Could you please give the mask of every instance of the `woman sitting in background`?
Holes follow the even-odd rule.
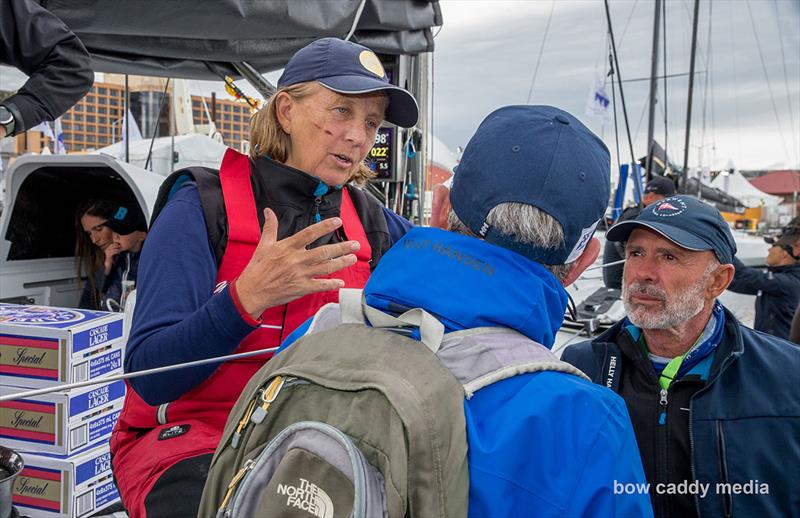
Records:
[[[105,252],[113,243],[112,233],[111,229],[105,226],[106,221],[113,215],[118,205],[110,201],[100,200],[90,200],[79,207],[75,217],[76,233],[76,267],[78,278],[86,277],[85,283],[78,307],[82,309],[100,310],[100,292],[105,279],[104,265],[106,258]]]

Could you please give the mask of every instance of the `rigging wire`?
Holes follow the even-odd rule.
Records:
[[[741,129],[739,113],[739,85],[736,61],[737,52],[736,47],[736,39],[734,31],[730,29],[729,33],[731,37],[731,55],[733,59],[734,85],[734,101],[735,115],[737,134],[737,160],[741,166],[741,154],[742,150],[741,135]],[[733,5],[732,2],[729,6],[729,19],[730,27],[734,27],[733,16]]]
[[[619,64],[618,57],[611,19],[610,11],[609,0],[604,0],[604,5],[609,35],[611,41],[613,58],[617,77],[619,83],[620,95],[625,123],[627,136],[631,158],[631,167],[635,168],[636,164],[631,137],[628,117],[626,105],[624,97],[624,92]],[[634,183],[639,202],[640,209],[642,206],[642,192],[640,179],[638,173],[634,177]]]
[[[708,67],[707,66],[708,74],[708,78],[710,83],[711,97],[711,159],[710,164],[712,168],[716,162],[716,138],[715,97],[713,92],[715,91],[714,84],[713,68],[714,64],[713,59],[714,59],[710,44],[708,50],[709,54]],[[709,24],[712,24],[711,19],[709,19]],[[709,34],[709,41],[711,41],[711,37]]]
[[[638,139],[643,121],[645,113],[647,112],[648,106],[647,104],[643,104],[642,110],[640,116],[635,133],[634,134],[634,140]]]
[[[124,379],[129,379],[149,375],[162,373],[185,368],[224,362],[235,359],[248,358],[276,352],[280,347],[271,347],[258,350],[231,354],[158,367],[149,369],[102,377],[86,381],[70,383],[41,389],[25,390],[0,396],[0,402],[22,399],[55,392],[61,392],[94,385],[103,384]]]
[[[779,45],[781,52],[784,78],[784,82],[789,110],[791,136],[794,143],[800,146],[800,140],[796,137],[795,128],[794,115],[789,89],[789,85],[783,41],[778,5],[777,0],[774,0],[773,4],[775,9],[775,14],[778,31]],[[795,145],[795,159],[798,164],[800,164],[800,156],[798,156],[798,147]]]
[[[163,109],[164,103],[167,97],[167,93],[170,81],[170,78],[167,78],[165,84],[164,91],[162,94],[157,114],[155,120],[152,136],[151,138],[144,168],[149,171],[149,165],[151,160],[154,141],[158,133],[160,117]]]
[[[528,94],[526,104],[530,104],[532,94],[538,73],[539,67],[549,30],[550,25],[556,2],[556,0],[552,0],[551,6],[544,32],[535,67],[534,72]]]
[[[689,23],[689,27],[691,27],[693,23],[693,17],[692,13],[688,4],[688,0],[682,0],[682,5],[687,16],[687,20]],[[703,60],[703,65],[707,66],[704,56],[702,52],[702,47],[697,43],[698,56]],[[681,39],[685,46],[686,37]],[[686,50],[684,45],[684,55],[686,54]]]
[[[757,31],[750,6],[750,1],[746,0],[747,9],[750,16],[750,21],[754,34],[762,67],[767,84],[773,109],[781,138],[781,142],[787,159],[787,163],[791,162],[791,157],[788,152],[785,141],[784,134],[781,123],[772,89],[767,70]]]
[[[628,29],[629,25],[631,21],[637,5],[639,0],[636,0],[633,5],[629,14],[622,32],[620,38],[619,44],[622,46],[623,41]]]
[[[663,57],[663,73],[664,77],[663,82],[663,96],[664,126],[664,146],[665,162],[664,169],[666,174],[669,165],[668,142],[668,111],[667,68],[667,35],[666,12],[666,0],[662,4],[662,25]]]
[[[614,123],[615,141],[617,164],[616,170],[620,171],[621,167],[620,152],[618,129],[617,114],[616,89],[614,79],[615,72],[613,62],[613,55],[610,46],[610,42],[607,42],[607,48],[609,53],[608,57],[609,61],[609,76],[611,76],[612,96],[612,100],[614,112],[613,117]]]
[[[708,4],[708,25],[707,48],[708,57],[707,62],[708,73],[705,75],[704,82],[704,90],[702,108],[702,125],[700,146],[699,150],[698,165],[702,171],[704,161],[704,153],[706,142],[706,128],[708,99],[709,83],[711,72],[710,68],[711,64],[711,50],[712,20],[712,8],[713,2],[709,1]]]

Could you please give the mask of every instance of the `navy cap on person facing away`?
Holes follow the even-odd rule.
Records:
[[[137,231],[147,231],[147,223],[144,216],[138,208],[127,206],[118,206],[114,213],[104,224],[114,232],[120,235],[127,235]]]
[[[588,244],[598,223],[605,213],[610,194],[610,159],[608,150],[601,140],[574,117],[560,109],[548,106],[521,105],[501,108],[487,116],[467,145],[455,174],[450,198],[454,212],[471,230],[489,242],[510,249],[542,264],[565,264],[576,260]],[[560,249],[546,249],[516,242],[514,236],[501,234],[486,222],[487,214],[499,204],[513,202],[535,206],[556,219],[564,230],[565,243]]]
[[[711,250],[722,264],[731,264],[737,251],[736,244],[728,224],[716,208],[692,196],[680,195],[666,198],[651,204],[644,209],[635,220],[623,221],[611,227],[606,234],[607,239],[613,241],[626,241],[632,231],[638,228],[646,228],[654,231],[683,248],[694,251]]]
[[[336,38],[327,37],[314,41],[294,54],[287,64],[278,82],[278,88],[309,81],[317,81],[329,89],[342,94],[357,94],[384,91],[387,95],[389,100],[385,115],[385,120],[401,127],[411,127],[416,124],[418,117],[418,106],[414,96],[404,89],[391,84],[379,58],[373,51],[361,45]]]
[[[645,193],[654,193],[666,197],[675,195],[676,191],[674,182],[668,178],[656,175],[654,175],[647,183],[645,189]]]

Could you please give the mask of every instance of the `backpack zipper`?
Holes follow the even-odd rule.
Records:
[[[237,449],[250,423],[259,424],[265,419],[270,405],[274,402],[281,390],[284,386],[294,384],[297,378],[278,375],[270,380],[268,384],[257,391],[238,423],[236,428],[231,438],[231,448]]]
[[[239,422],[231,438],[231,447],[237,450],[244,429],[249,422],[251,416],[260,397],[264,389],[260,389],[251,401]]]
[[[217,517],[226,516],[226,517],[230,515],[229,509],[227,507],[239,484],[251,469],[252,470],[256,463],[253,459],[248,459],[230,482],[222,502],[217,512]]]
[[[271,404],[276,398],[284,385],[284,382],[288,379],[281,376],[276,376],[264,391],[263,389],[260,397],[261,405],[255,409],[248,421],[259,425],[265,418],[268,410]]]

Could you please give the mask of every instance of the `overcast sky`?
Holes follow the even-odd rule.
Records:
[[[696,76],[689,160],[690,166],[697,165],[700,144],[705,144],[703,164],[722,168],[729,160],[742,169],[798,164],[800,144],[800,2],[796,0],[749,0],[726,0],[715,0],[712,5],[710,54],[709,49],[709,1],[701,0],[696,71],[710,71],[707,96],[705,74]],[[443,0],[444,25],[437,37],[434,58],[434,133],[451,148],[464,144],[485,115],[505,104],[526,104],[552,4],[550,0],[520,1],[493,1]],[[605,126],[584,114],[587,98],[596,74],[603,76],[607,71],[605,10],[601,1],[560,0],[555,3],[530,103],[557,105],[578,117],[603,137],[615,156],[614,123]],[[650,77],[654,4],[652,0],[611,1],[611,14],[623,80]],[[688,73],[690,61],[692,1],[688,0],[666,0],[667,74]],[[668,151],[673,161],[682,164],[685,133],[688,75],[667,80],[667,110]],[[643,155],[646,149],[648,80],[623,84],[636,157]],[[664,80],[660,80],[655,137],[664,144]],[[619,101],[620,151],[625,161],[630,158]],[[763,67],[752,25],[756,28],[764,60]],[[702,131],[704,98],[706,119],[705,139]]]
[[[616,147],[613,122],[605,124],[585,114],[586,101],[596,77],[604,78],[607,71],[607,25],[601,0],[485,0],[441,0],[444,24],[436,36],[433,58],[433,133],[453,150],[466,144],[484,116],[500,106],[530,102],[557,106],[571,112],[604,138],[616,162]],[[723,168],[731,162],[740,169],[800,167],[800,0],[701,0],[689,164]],[[654,9],[654,0],[611,0],[611,13],[623,81],[650,77]],[[663,79],[658,83],[655,136],[664,146],[666,104],[667,148],[672,161],[682,165],[684,148],[689,75],[667,79],[665,100]],[[692,0],[666,0],[666,74],[688,74],[690,64]],[[635,156],[641,157],[646,151],[649,80],[623,83]],[[630,160],[621,103],[617,91],[620,150],[624,161]],[[216,85],[194,82],[196,87],[209,93]],[[275,84],[280,72],[266,75]],[[534,84],[534,73],[541,49],[541,57]],[[663,49],[658,73],[663,75]],[[606,84],[607,95],[612,96],[610,83]],[[551,24],[544,39],[548,18]]]
[[[444,24],[436,37],[433,58],[433,133],[452,149],[465,145],[483,117],[498,107],[510,104],[530,103],[556,105],[578,117],[603,138],[617,161],[613,122],[605,125],[585,114],[586,101],[596,76],[604,77],[607,70],[607,29],[602,1],[594,0],[465,0],[441,0]],[[702,165],[720,168],[731,162],[742,169],[800,166],[800,0],[702,0],[701,2],[689,166],[698,166],[702,144]],[[646,78],[650,73],[654,0],[611,0],[611,12],[623,80]],[[655,130],[656,139],[664,145],[664,105],[667,109],[667,148],[673,162],[683,162],[688,76],[668,79],[666,100],[663,80],[659,80]],[[666,0],[667,46],[667,74],[686,74],[689,69],[692,0]],[[623,84],[636,157],[642,156],[646,150],[648,80]],[[619,146],[624,161],[630,160],[621,107],[618,101]],[[208,94],[213,88],[226,97],[219,83],[192,81],[193,89]],[[0,71],[0,83],[8,84],[13,75],[7,68]],[[541,48],[541,58],[535,82],[531,88]],[[279,74],[273,72],[266,77],[275,83]],[[709,46],[709,6],[711,6],[711,40]],[[10,82],[21,84],[25,76]],[[544,39],[548,17],[551,23]]]

